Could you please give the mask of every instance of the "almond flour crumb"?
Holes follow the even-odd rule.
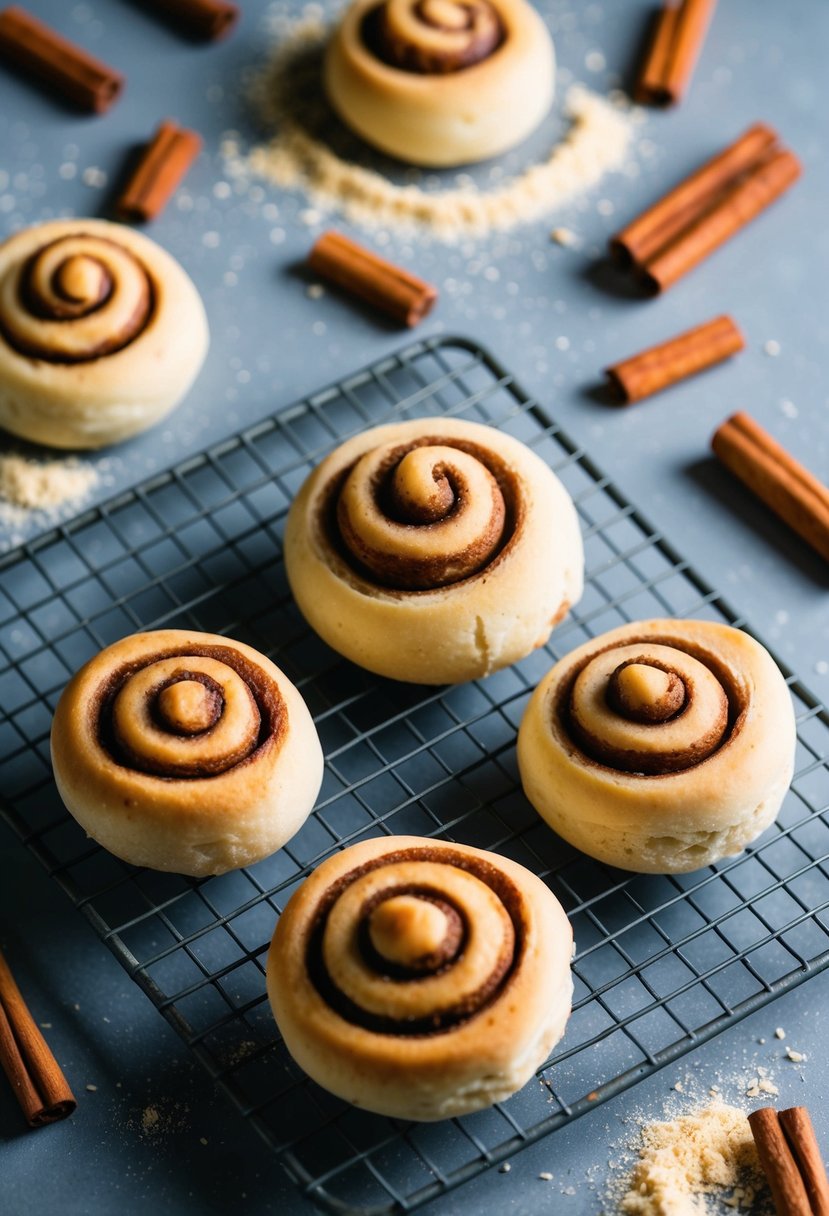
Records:
[[[86,1084],[86,1091],[92,1093],[97,1092],[98,1087],[94,1084]]]
[[[570,229],[562,226],[553,229],[550,234],[550,239],[555,243],[563,247],[576,248],[581,244],[578,235]]]
[[[73,458],[38,461],[10,453],[0,456],[0,553],[20,544],[32,533],[32,528],[53,525],[75,513],[98,485],[112,483],[111,462],[106,458],[96,460],[95,465]]]
[[[98,481],[98,474],[94,467],[72,458],[41,463],[18,455],[0,455],[0,503],[3,509],[13,509],[49,511],[60,507],[69,501],[80,501],[87,497]]]
[[[621,1200],[620,1211],[631,1216],[700,1216],[705,1211],[704,1196],[715,1196],[737,1210],[750,1208],[764,1185],[749,1124],[743,1111],[719,1102],[671,1121],[651,1123],[643,1128],[640,1157],[629,1180],[629,1188]]]
[[[570,87],[563,104],[572,128],[545,161],[530,166],[515,179],[488,191],[479,191],[468,177],[462,176],[462,185],[447,189],[423,188],[414,172],[404,184],[395,184],[382,174],[340,156],[325,139],[332,120],[319,84],[321,53],[330,32],[326,23],[315,13],[295,21],[281,22],[275,51],[252,87],[253,101],[267,129],[275,132],[270,140],[242,156],[234,139],[222,141],[232,151],[226,169],[229,176],[259,175],[283,189],[303,190],[316,209],[335,209],[364,228],[426,229],[443,242],[505,230],[541,217],[592,188],[608,172],[621,170],[626,162],[633,129],[627,109],[581,86]],[[297,99],[303,97],[302,112],[297,114]]]
[[[785,1039],[786,1033],[784,1029],[780,1027],[776,1028],[774,1033],[776,1038],[779,1040]]]
[[[509,1162],[504,1162],[499,1168],[499,1172],[503,1174],[509,1173],[511,1170],[511,1166]]]
[[[544,1171],[538,1174],[539,1180],[547,1182],[552,1181],[554,1177],[553,1173],[546,1171]]]
[[[795,1063],[799,1063],[804,1062],[808,1059],[807,1055],[793,1049],[789,1046],[786,1046],[785,1053],[786,1057],[791,1061]]]

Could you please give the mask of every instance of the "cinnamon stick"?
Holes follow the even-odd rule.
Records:
[[[713,450],[722,463],[787,524],[825,559],[829,562],[829,489],[796,460],[755,421],[745,413],[737,412],[718,428],[711,441]]]
[[[743,349],[745,344],[741,332],[730,317],[723,315],[607,368],[605,372],[618,398],[626,404],[638,401],[722,361]]]
[[[151,141],[146,145],[134,170],[117,198],[115,205],[116,215],[121,219],[143,221],[153,220],[161,213],[201,148],[202,140],[198,134],[168,120],[161,123]]]
[[[759,122],[751,127],[731,145],[713,158],[609,240],[611,253],[640,273],[652,291],[664,290],[757,215],[796,181],[802,169],[794,154],[780,146],[775,131]]]
[[[437,299],[437,291],[435,287],[365,248],[344,235],[332,230],[322,234],[312,248],[308,261],[310,268],[351,295],[387,314],[399,323],[411,326],[418,324],[430,311]]]
[[[75,1110],[76,1102],[61,1070],[33,1019],[16,984],[6,961],[0,951],[0,1065],[8,1078],[29,1125],[35,1128],[63,1119]]]
[[[191,37],[203,40],[217,40],[228,34],[238,19],[240,7],[225,0],[144,0],[149,6],[158,10]]]
[[[777,1112],[772,1108],[760,1108],[749,1114],[748,1118],[761,1166],[766,1177],[778,1216],[813,1216],[808,1196],[796,1162],[781,1128]]]
[[[780,150],[767,157],[723,194],[710,210],[694,220],[680,236],[646,262],[644,269],[645,281],[653,291],[662,291],[671,285],[742,228],[789,188],[800,177],[801,169],[798,159],[788,150]]]
[[[779,1112],[779,1122],[802,1178],[814,1216],[829,1216],[829,1182],[808,1110],[804,1107],[793,1107]]]
[[[122,75],[61,36],[21,7],[11,6],[0,12],[0,56],[23,73],[40,81],[83,110],[104,113],[118,97],[123,87],[124,79]]]
[[[650,45],[634,90],[634,99],[640,103],[665,105],[677,103],[685,92],[692,75],[716,5],[716,0],[679,0],[679,4],[665,3],[657,16]]]
[[[625,260],[642,264],[679,234],[692,216],[697,215],[731,183],[753,166],[777,143],[778,137],[775,131],[764,123],[756,123],[750,127],[735,141],[707,162],[613,237],[610,242],[611,253]]]

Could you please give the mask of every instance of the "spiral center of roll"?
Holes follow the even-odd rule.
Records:
[[[66,300],[91,308],[100,303],[108,294],[111,287],[111,279],[104,265],[96,258],[81,254],[66,258],[56,269],[53,281],[56,292]]]
[[[415,11],[422,20],[431,25],[441,29],[450,30],[459,30],[468,29],[472,23],[472,16],[471,9],[452,0],[421,0]]]
[[[608,683],[608,702],[614,710],[630,720],[642,723],[659,723],[667,721],[681,710],[686,700],[686,689],[681,679],[675,672],[663,669],[644,662],[621,663],[612,674]]]
[[[129,248],[112,239],[92,233],[80,232],[59,237],[39,248],[26,259],[12,265],[0,282],[0,335],[21,354],[54,363],[80,363],[116,353],[138,338],[152,319],[156,290],[147,268]]]
[[[368,931],[372,946],[383,960],[396,966],[421,972],[436,970],[456,954],[462,935],[462,927],[459,916],[452,908],[415,895],[397,895],[384,900],[373,909],[368,918]]]
[[[219,691],[195,679],[184,678],[163,688],[157,697],[156,712],[164,726],[174,733],[182,735],[196,735],[208,730],[214,726],[220,717],[223,703]]]
[[[405,455],[393,473],[390,488],[391,505],[402,521],[414,524],[430,524],[446,517],[456,504],[456,493],[451,483],[447,467],[440,459],[436,449],[429,447],[415,449]]]
[[[729,729],[729,702],[724,687],[711,667],[681,648],[657,642],[635,643],[607,648],[588,660],[575,675],[568,695],[568,722],[573,738],[587,755],[602,764],[625,772],[661,776],[683,771],[707,759],[727,740]]]
[[[479,453],[428,439],[408,448],[395,444],[382,445],[366,453],[353,467],[341,487],[336,504],[336,527],[347,554],[380,585],[405,590],[433,590],[475,575],[491,561],[509,537],[507,502],[498,481]]]
[[[505,31],[497,9],[486,0],[386,0],[367,14],[363,29],[364,41],[377,57],[390,66],[418,74],[446,74],[474,66],[492,55],[504,40]]]

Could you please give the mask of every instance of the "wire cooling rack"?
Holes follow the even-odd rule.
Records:
[[[826,711],[793,675],[787,676],[799,725],[796,776],[777,823],[745,854],[694,874],[672,877],[628,875],[595,862],[562,843],[538,818],[521,793],[514,753],[516,730],[532,688],[555,659],[589,638],[631,619],[677,615],[743,623],[493,358],[466,340],[438,339],[416,344],[187,461],[0,559],[0,812],[46,866],[133,977],[275,1151],[302,1190],[330,1212],[407,1213],[647,1075],[829,963],[829,789]],[[516,1096],[486,1112],[434,1125],[403,1124],[353,1109],[314,1085],[293,1064],[275,1030],[265,995],[264,964],[276,918],[292,892],[315,865],[337,848],[383,832],[433,835],[500,851],[544,876],[570,914],[577,945],[574,1012],[552,1062]],[[584,598],[544,649],[482,682],[439,690],[382,681],[340,659],[306,628],[288,592],[281,560],[281,537],[287,505],[307,474],[334,444],[369,425],[437,412],[487,422],[527,442],[551,465],[576,501],[585,540],[588,576]],[[62,808],[51,778],[47,739],[53,707],[69,675],[98,649],[135,630],[165,625],[228,633],[270,654],[299,686],[314,713],[328,763],[314,816],[285,849],[247,870],[201,881],[129,867],[90,842]]]

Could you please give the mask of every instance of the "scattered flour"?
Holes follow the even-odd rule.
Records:
[[[36,513],[45,522],[56,522],[88,498],[100,480],[99,469],[75,458],[42,462],[14,454],[0,455],[0,550],[20,542],[20,533]]]
[[[628,1189],[621,1199],[619,1210],[629,1216],[700,1216],[707,1211],[706,1196],[716,1197],[736,1210],[751,1208],[764,1184],[746,1112],[716,1101],[707,1107],[669,1121],[651,1123],[642,1129],[640,1157],[629,1180]]]
[[[632,134],[630,114],[621,102],[611,101],[583,87],[573,85],[565,96],[564,109],[572,124],[567,136],[553,148],[548,160],[532,165],[511,181],[483,192],[464,174],[461,187],[428,190],[412,181],[397,185],[377,171],[362,166],[335,151],[329,139],[334,121],[320,88],[321,54],[330,30],[317,14],[281,24],[275,52],[252,86],[253,100],[270,138],[243,158],[233,140],[226,141],[231,153],[227,176],[255,173],[284,189],[303,189],[317,208],[338,210],[349,219],[365,227],[425,228],[444,242],[505,230],[544,216],[590,189],[608,172],[623,169]],[[301,114],[297,113],[297,98],[310,99]]]

